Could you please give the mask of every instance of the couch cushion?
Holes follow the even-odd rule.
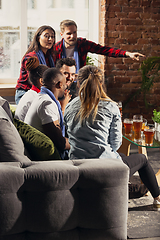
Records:
[[[22,164],[30,162],[29,158],[24,155],[24,146],[21,138],[17,130],[13,124],[10,118],[2,107],[0,105],[0,162],[21,162]]]
[[[61,159],[57,150],[50,138],[45,135],[38,130],[31,126],[19,120],[14,118],[14,123],[23,141],[24,145],[30,156],[31,160],[35,160],[34,161],[39,160],[43,161],[48,160],[59,160]]]
[[[1,97],[0,98],[0,105],[5,111],[13,122],[13,118],[11,110],[10,111],[10,106],[7,100]]]

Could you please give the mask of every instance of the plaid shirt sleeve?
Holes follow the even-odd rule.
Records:
[[[106,46],[103,46],[99,44],[97,44],[91,41],[81,38],[79,38],[80,42],[79,47],[85,51],[89,52],[103,55],[111,57],[125,57],[125,52],[127,52],[120,49],[110,47]]]
[[[32,86],[28,79],[28,71],[26,69],[26,63],[28,58],[33,56],[37,56],[34,50],[33,52],[31,52],[25,55],[22,60],[21,65],[20,71],[20,75],[17,81],[16,89],[20,89],[29,90]]]
[[[86,63],[86,59],[88,51],[89,52],[94,53],[111,57],[126,57],[125,54],[126,51],[121,50],[119,49],[106,46],[102,46],[102,45],[94,43],[94,42],[87,40],[83,38],[78,38],[77,41],[78,50],[80,61],[80,63],[81,67],[85,65]]]

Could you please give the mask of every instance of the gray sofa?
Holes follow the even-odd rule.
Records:
[[[0,240],[97,240],[123,240],[127,239],[127,223],[128,201],[128,187],[129,171],[127,166],[115,159],[89,159],[70,161],[70,160],[31,161],[28,157],[24,155],[24,145],[21,138],[10,117],[1,104],[0,109],[0,205]]]

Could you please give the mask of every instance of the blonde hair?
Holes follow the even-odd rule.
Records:
[[[60,24],[60,31],[63,33],[65,29],[65,27],[68,27],[73,25],[76,26],[77,29],[77,24],[72,20],[66,19],[68,20],[63,20]]]
[[[97,114],[99,100],[110,101],[112,101],[107,95],[104,90],[103,83],[104,85],[104,79],[102,71],[97,67],[95,66],[90,65],[86,65],[79,70],[78,76],[78,80],[80,84],[79,95],[81,102],[80,110],[79,111],[77,115],[80,119],[81,123],[86,120],[91,116],[92,116],[92,121],[94,121]]]

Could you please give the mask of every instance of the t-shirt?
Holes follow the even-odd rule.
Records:
[[[79,111],[81,102],[79,97],[76,97],[67,105],[65,110],[64,117],[64,121],[69,139],[70,146],[69,157],[71,159],[79,159],[102,158],[112,158],[121,159],[117,151],[121,145],[122,141],[122,125],[120,112],[118,107],[115,102],[109,101],[100,101],[98,105],[98,110],[94,123],[91,118],[90,118],[81,125],[80,121],[76,116]]]
[[[16,108],[15,114],[15,118],[20,120],[23,121],[24,121],[26,115],[30,106],[34,99],[37,95],[37,92],[33,90],[29,89],[31,90],[29,90],[23,95],[18,104]]]
[[[69,57],[73,58],[74,56],[74,47],[69,49],[68,48],[64,49],[66,50],[66,57],[69,58]]]
[[[57,120],[60,122],[60,117],[57,105],[49,96],[48,94],[44,94],[38,93],[36,97],[33,101],[28,111],[24,120],[24,122],[32,126],[42,132],[43,132],[42,124],[43,125],[53,122]]]

